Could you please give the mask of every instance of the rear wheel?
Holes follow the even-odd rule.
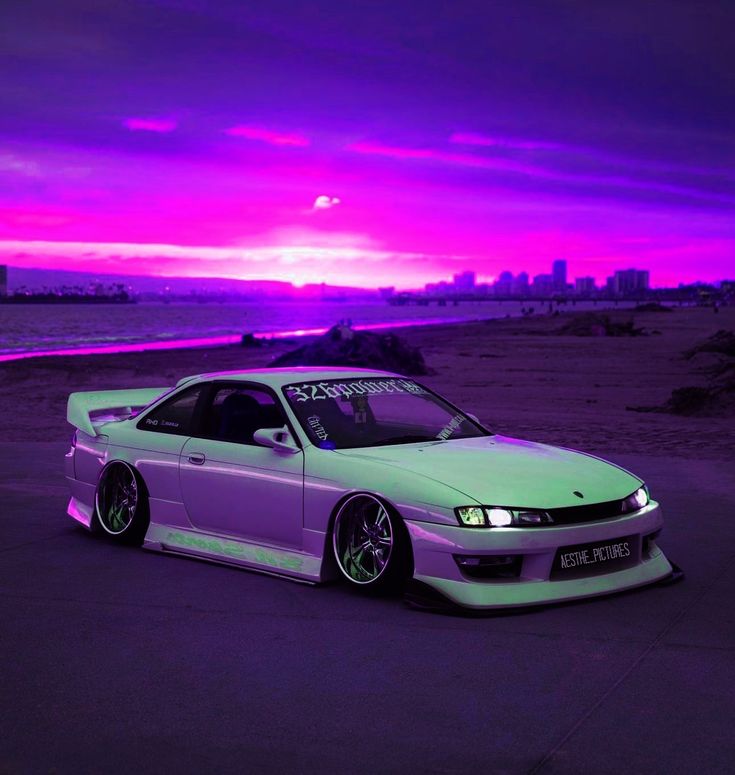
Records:
[[[148,500],[142,480],[133,467],[122,461],[114,461],[105,467],[98,482],[95,500],[97,521],[102,529],[108,534],[121,542],[137,544],[141,543],[147,529],[149,521]]]
[[[399,517],[391,512],[390,508],[376,497],[368,494],[350,496],[342,505],[335,518],[333,537],[334,554],[340,571],[353,585],[376,591],[387,591],[396,589],[404,579],[408,569],[408,538]]]

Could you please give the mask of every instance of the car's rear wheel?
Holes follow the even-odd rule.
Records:
[[[379,591],[391,591],[397,588],[406,576],[408,568],[408,538],[400,519],[389,506],[373,495],[358,494],[348,498],[341,506],[335,518],[333,533],[333,546],[335,559],[342,574],[353,584],[364,589]]]
[[[95,499],[96,515],[99,525],[108,535],[121,542],[137,544],[141,543],[147,529],[149,521],[148,499],[142,480],[132,466],[122,461],[114,461],[103,469],[98,482]]]

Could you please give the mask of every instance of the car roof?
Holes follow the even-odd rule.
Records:
[[[272,388],[280,388],[294,382],[303,382],[337,379],[359,379],[367,377],[380,377],[403,378],[399,375],[391,372],[368,369],[319,366],[321,367],[295,367],[211,372],[188,376],[178,381],[176,386],[203,381],[213,381],[217,380],[255,382],[261,383]]]

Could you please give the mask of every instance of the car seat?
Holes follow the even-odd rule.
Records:
[[[221,406],[220,419],[217,437],[223,440],[244,443],[253,443],[253,433],[263,426],[262,421],[260,404],[254,397],[241,393],[232,393],[224,399]]]

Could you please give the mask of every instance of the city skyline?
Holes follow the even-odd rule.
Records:
[[[566,259],[554,259],[550,264],[551,271],[532,276],[522,270],[516,274],[506,269],[491,281],[483,281],[472,268],[463,270],[449,278],[412,287],[399,287],[390,285],[364,286],[322,282],[298,284],[268,278],[244,279],[213,277],[177,277],[171,276],[94,274],[64,270],[47,270],[0,265],[0,297],[21,294],[98,294],[113,287],[138,297],[195,296],[205,298],[251,296],[266,298],[300,299],[371,298],[389,299],[407,294],[413,297],[510,298],[556,297],[617,298],[634,295],[700,288],[727,289],[729,293],[735,280],[726,277],[714,283],[681,283],[676,286],[655,286],[650,283],[650,270],[633,268],[617,269],[599,285],[593,277],[569,273]]]
[[[551,272],[537,274],[532,277],[522,269],[517,275],[509,270],[502,271],[497,279],[491,282],[477,282],[476,272],[469,270],[465,270],[454,275],[451,281],[441,281],[437,283],[427,283],[423,290],[426,295],[473,295],[506,297],[551,296],[555,295],[562,296],[576,295],[593,296],[600,293],[616,296],[622,296],[633,293],[646,293],[651,287],[649,270],[632,268],[622,269],[615,269],[602,286],[597,284],[594,277],[587,276],[575,277],[573,282],[569,282],[567,261],[563,259],[554,259],[551,264]]]

